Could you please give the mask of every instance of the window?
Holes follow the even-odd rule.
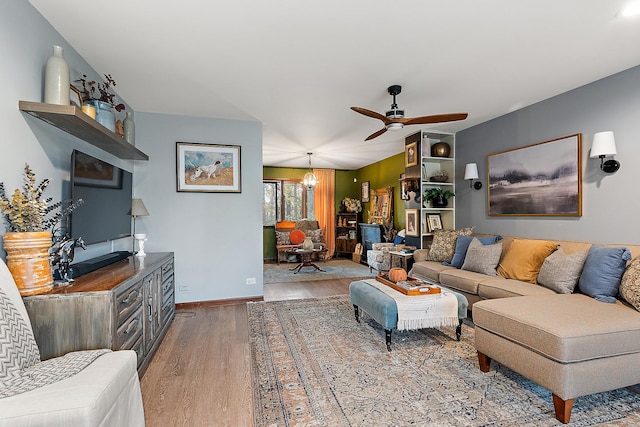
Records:
[[[283,220],[292,221],[297,221],[307,217],[307,211],[313,211],[313,206],[307,207],[307,197],[313,198],[313,191],[307,191],[300,181],[296,180],[265,180],[263,183],[264,196],[263,203],[263,226],[274,225],[278,222]]]

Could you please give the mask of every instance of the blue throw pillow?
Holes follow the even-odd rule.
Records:
[[[393,243],[395,245],[393,246],[398,245],[404,243],[404,237],[402,236],[396,235],[396,236]]]
[[[450,263],[445,262],[441,263],[446,266],[452,266],[456,268],[460,269],[464,263],[467,251],[470,244],[474,237],[472,236],[458,236],[456,241],[456,245],[454,254]],[[494,235],[496,236],[481,237],[477,238],[483,245],[490,245],[502,240],[502,235]]]
[[[631,255],[628,249],[623,247],[615,248],[606,248],[595,245],[592,245],[589,250],[582,273],[579,280],[579,290],[583,293],[592,297],[601,302],[615,303],[619,288],[622,276],[626,268],[627,261],[631,259]]]

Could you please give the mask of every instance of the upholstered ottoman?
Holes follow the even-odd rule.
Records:
[[[475,343],[478,354],[480,368],[484,373],[489,371],[491,358],[495,360],[552,392],[556,418],[563,423],[569,422],[574,398],[581,396],[615,389],[640,383],[640,316],[636,310],[619,302],[614,304],[604,303],[582,294],[524,296],[480,301],[473,305],[473,320],[475,324]]]
[[[395,300],[381,291],[364,281],[353,281],[349,287],[350,298],[354,308],[356,321],[360,322],[359,309],[361,308],[373,318],[376,322],[382,326],[385,331],[385,340],[388,351],[391,351],[391,340],[392,330],[397,327],[398,319],[398,310]],[[446,289],[450,292],[455,295],[458,302],[458,316],[459,322],[456,332],[456,339],[460,340],[462,320],[467,317],[467,309],[468,303],[466,297],[456,292]]]

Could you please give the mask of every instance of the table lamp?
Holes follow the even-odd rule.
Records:
[[[127,213],[133,217],[133,236],[137,235],[136,234],[136,218],[139,216],[149,216],[149,213],[141,198],[133,198],[132,201],[131,210]],[[135,239],[132,239],[132,253],[135,253]]]

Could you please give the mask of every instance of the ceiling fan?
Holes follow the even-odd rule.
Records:
[[[400,94],[402,89],[400,85],[393,85],[388,88],[389,94],[393,96],[393,102],[390,110],[386,111],[385,115],[363,108],[357,107],[351,107],[352,110],[369,117],[375,118],[380,120],[384,123],[385,127],[367,137],[365,141],[373,139],[383,134],[388,130],[400,130],[406,125],[439,123],[463,120],[467,118],[468,113],[455,113],[434,115],[411,118],[404,118],[404,110],[398,108],[396,101],[396,95]]]

